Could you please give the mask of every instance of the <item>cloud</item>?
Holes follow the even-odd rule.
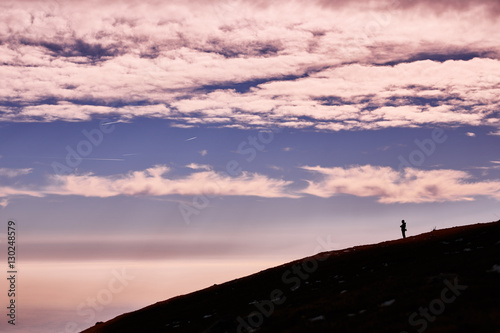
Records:
[[[467,62],[457,61],[447,61],[443,63],[424,61],[387,67],[352,64],[324,70],[301,79],[263,83],[253,90],[245,93],[238,93],[232,90],[226,91],[217,91],[201,96],[194,96],[189,101],[180,100],[171,104],[179,111],[186,114],[185,121],[199,124],[200,118],[188,115],[202,114],[209,116],[222,112],[225,117],[230,117],[235,122],[248,126],[269,126],[273,124],[286,127],[299,128],[309,127],[324,130],[379,129],[391,127],[414,127],[439,124],[444,126],[449,125],[483,125],[496,126],[500,125],[495,117],[500,101],[492,92],[497,90],[493,81],[491,87],[481,92],[471,87],[485,85],[479,76],[473,75],[478,71],[487,74],[492,70],[500,72],[500,63],[492,60],[476,59]],[[452,83],[443,89],[443,81]],[[232,115],[229,110],[239,110]]]
[[[474,182],[471,175],[462,171],[444,169],[438,170],[428,170],[407,169],[400,173],[389,167],[382,167],[367,165],[363,166],[354,166],[345,168],[339,167],[330,168],[305,166],[304,169],[320,176],[320,180],[308,181],[308,187],[300,192],[326,198],[341,194],[347,194],[362,197],[376,197],[379,203],[412,203],[458,201],[471,201],[478,196],[492,197],[500,201],[500,181],[481,181]]]
[[[36,190],[25,189],[23,188],[16,188],[8,186],[0,186],[0,199],[1,197],[22,196],[27,196],[42,197],[45,195],[44,194]]]
[[[165,178],[171,169],[163,165],[158,165],[142,171],[133,171],[126,174],[110,176],[98,176],[90,173],[82,175],[60,175],[52,176],[50,185],[45,190],[45,194],[68,195],[75,195],[91,197],[109,197],[122,195],[137,196],[191,195],[243,196],[256,196],[269,198],[280,197],[287,197],[292,198],[297,196],[288,192],[287,187],[292,182],[276,179],[272,179],[260,174],[245,172],[236,177],[232,177],[211,171],[196,172],[183,178]],[[198,168],[200,165],[192,165]]]
[[[199,152],[201,156],[206,156],[208,153],[208,151],[206,150],[202,150]]]
[[[472,132],[468,132],[467,131],[466,136],[473,137],[477,136],[476,135],[476,134]]]
[[[354,2],[336,0],[263,2],[214,0],[210,1],[39,1],[2,1],[0,19],[0,49],[1,75],[5,83],[0,90],[0,121],[17,122],[87,121],[94,118],[113,115],[126,122],[139,117],[168,119],[174,127],[187,128],[201,126],[240,128],[257,128],[273,126],[328,131],[427,126],[431,124],[500,127],[498,111],[500,106],[500,48],[497,42],[500,34],[493,17],[499,13],[498,1],[364,1]]]
[[[270,165],[267,167],[273,170],[278,171],[284,172],[283,171],[283,167],[281,167],[274,165]]]
[[[46,236],[31,237],[27,235],[24,239],[23,258],[27,261],[47,261],[56,260],[60,261],[99,260],[107,259],[154,260],[197,258],[220,257],[229,254],[269,254],[270,249],[283,249],[290,245],[287,239],[278,240],[264,237],[260,234],[246,233],[245,239],[235,239],[230,230],[220,230],[216,233],[206,230],[201,238],[198,233],[186,232],[173,232],[168,234],[152,235],[145,235],[136,234],[132,236],[108,234],[106,238],[98,235],[84,237],[72,235],[67,235],[56,237]]]
[[[157,239],[142,240],[142,241],[128,239],[90,240],[72,240],[71,242],[54,239],[49,242],[37,240],[33,240],[25,242],[26,259],[37,261],[58,260],[86,260],[121,259],[126,258],[139,260],[140,259],[158,260],[179,258],[208,257],[217,256],[230,251],[240,251],[243,246],[231,241],[230,238],[220,239],[217,240],[213,239],[195,240],[183,238],[180,234],[177,239],[172,238],[168,241]]]
[[[0,168],[0,176],[4,176],[7,177],[12,178],[24,175],[26,175],[32,172],[32,169],[30,168],[17,169],[5,168]]]
[[[487,175],[490,170],[495,170],[500,169],[500,161],[490,161],[491,165],[492,164],[494,165],[484,166],[475,166],[468,168],[470,169],[483,170],[482,175],[485,176]]]
[[[19,186],[15,187],[11,186],[0,186],[0,202],[0,206],[5,207],[8,205],[8,198],[14,196],[28,196],[41,197],[45,195],[36,190],[29,189],[29,186]],[[0,177],[4,177],[13,178],[30,174],[32,172],[32,168],[15,169],[9,168],[0,168]]]
[[[186,165],[186,167],[191,169],[198,170],[208,170],[206,171],[212,170],[212,167],[209,165],[205,165],[193,163],[189,163],[191,164]]]
[[[425,9],[429,9],[441,13],[446,10],[464,11],[468,11],[475,8],[477,9],[489,11],[493,15],[498,15],[500,12],[500,3],[495,0],[457,0],[453,1],[443,0],[419,0],[417,1],[399,1],[400,5],[404,8],[410,8],[419,7]]]
[[[253,196],[267,198],[299,198],[306,194],[326,198],[344,194],[360,197],[375,197],[379,203],[415,203],[457,201],[472,201],[481,196],[493,198],[500,201],[500,180],[492,180],[476,181],[472,175],[464,171],[447,169],[423,170],[408,168],[403,171],[397,171],[389,167],[365,165],[361,166],[337,167],[305,166],[301,168],[310,172],[311,177],[305,179],[308,184],[305,188],[292,190],[293,181],[272,178],[256,173],[244,172],[235,177],[216,172],[208,165],[192,163],[185,166],[194,171],[190,174],[181,176],[171,175],[171,169],[164,165],[159,165],[143,170],[108,176],[101,176],[90,173],[85,174],[57,175],[50,176],[46,186],[4,186],[0,187],[0,206],[6,207],[9,197],[18,196],[42,197],[48,195],[72,195],[90,197],[139,196],[155,197],[172,195],[191,196],[195,195],[218,196]],[[491,161],[492,167],[476,167],[472,169],[496,169],[500,161]],[[282,171],[278,166],[268,166],[273,170]]]

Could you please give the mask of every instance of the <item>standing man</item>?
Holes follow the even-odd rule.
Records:
[[[403,219],[402,222],[401,226],[400,226],[403,238],[406,238],[405,232],[407,231],[406,227],[406,223]]]

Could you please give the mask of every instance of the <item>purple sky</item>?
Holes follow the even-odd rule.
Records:
[[[500,60],[499,1],[382,1],[182,1],[17,1],[0,2],[0,214],[4,222],[0,240],[5,245],[8,219],[17,221],[21,285],[18,326],[13,328],[2,319],[0,330],[23,332],[75,332],[102,320],[178,295],[322,251],[400,238],[399,221],[407,219],[409,236],[439,228],[498,220],[500,193]],[[117,273],[124,270],[134,277],[121,286],[115,285]],[[92,296],[100,302],[95,309],[86,304]],[[113,300],[104,299],[112,289]]]

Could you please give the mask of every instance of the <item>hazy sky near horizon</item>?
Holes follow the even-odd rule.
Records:
[[[161,300],[322,251],[398,238],[400,219],[407,219],[409,236],[443,227],[500,220],[500,111],[500,2],[492,0],[308,1],[152,1],[119,0],[107,1],[22,0],[0,2],[0,215],[3,221],[16,220],[19,231],[20,270],[24,283],[18,333],[36,327],[44,332],[64,332],[67,321],[76,321],[78,329]],[[124,269],[136,277],[91,319],[78,305],[107,287],[114,272]],[[0,233],[5,244],[6,227]]]

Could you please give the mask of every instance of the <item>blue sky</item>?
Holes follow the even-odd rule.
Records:
[[[263,2],[214,0],[187,4],[179,1],[43,1],[2,2],[0,33],[0,73],[3,78],[0,88],[0,217],[18,222],[24,313],[16,332],[31,332],[35,326],[46,332],[65,331],[74,332],[127,311],[318,252],[400,238],[399,222],[406,219],[409,236],[439,228],[499,220],[500,188],[499,52],[498,3],[494,1],[331,1]],[[105,290],[116,272],[125,270],[135,278],[90,318],[77,311],[82,302]],[[0,231],[1,241],[5,244],[5,231]]]

